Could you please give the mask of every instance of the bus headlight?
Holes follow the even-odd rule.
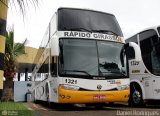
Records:
[[[68,90],[79,90],[80,88],[80,87],[73,85],[69,85],[63,84],[62,83],[61,88]]]
[[[121,85],[123,86],[118,86],[117,89],[120,90],[125,90],[129,89],[129,85]]]

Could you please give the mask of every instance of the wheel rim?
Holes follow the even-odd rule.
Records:
[[[133,98],[133,102],[136,104],[139,104],[141,100],[141,93],[140,92],[136,90],[137,91],[134,91],[132,98]]]

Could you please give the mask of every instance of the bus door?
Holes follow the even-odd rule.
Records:
[[[154,44],[153,47],[151,54],[152,64],[152,72],[154,76],[152,78],[153,94],[155,99],[160,99],[160,41],[158,44]]]

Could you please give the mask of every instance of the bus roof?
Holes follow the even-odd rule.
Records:
[[[157,30],[158,27],[160,28],[160,24],[159,26],[154,26],[152,27],[146,28],[130,36],[126,38],[126,40],[138,34],[146,31],[152,29],[156,31],[159,37],[160,35]]]

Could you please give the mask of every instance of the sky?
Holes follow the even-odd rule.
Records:
[[[7,25],[8,29],[12,26],[14,27],[15,37],[14,35],[15,41],[16,42],[23,42],[26,37],[28,41],[27,46],[38,48],[41,42],[50,20],[53,15],[56,11],[58,7],[67,7],[80,8],[91,9],[105,12],[110,13],[115,15],[118,21],[123,33],[125,38],[126,38],[146,28],[155,26],[160,25],[160,0],[40,0],[39,7],[35,9],[35,8],[30,5],[24,20],[23,21],[23,17],[17,10],[16,12],[13,8],[15,7],[9,7],[8,14]]]

